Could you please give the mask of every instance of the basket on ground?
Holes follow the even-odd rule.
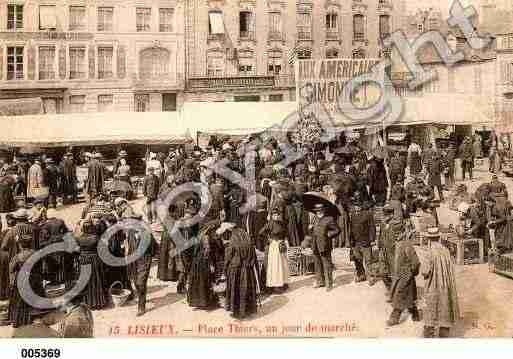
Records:
[[[112,302],[115,307],[119,307],[125,304],[130,294],[130,291],[122,287],[122,283],[118,281],[117,281],[113,283],[112,284],[109,289],[109,293]]]

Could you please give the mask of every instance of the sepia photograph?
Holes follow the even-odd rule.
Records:
[[[4,0],[0,0],[0,348],[12,338],[97,338],[136,341],[149,338],[513,338],[513,309],[506,304],[513,292],[513,180],[513,0]],[[59,358],[60,349],[21,349],[21,357]]]

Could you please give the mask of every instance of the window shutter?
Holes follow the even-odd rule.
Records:
[[[95,59],[96,55],[95,46],[93,45],[89,45],[89,77],[91,78],[95,78]]]
[[[126,76],[126,53],[124,45],[119,45],[118,47],[117,60],[117,74],[120,79],[124,79]]]
[[[66,62],[66,55],[67,57],[66,51],[66,47],[62,45],[59,49],[58,54],[58,58],[59,76],[61,80],[67,79],[66,78],[67,73]]]
[[[35,79],[36,59],[36,50],[34,46],[29,46],[27,49],[27,76],[28,80],[33,80]]]

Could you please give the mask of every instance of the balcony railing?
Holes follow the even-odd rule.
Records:
[[[297,36],[298,34],[298,40],[312,40],[312,32],[310,31],[307,32],[303,31],[298,31]]]
[[[256,39],[254,31],[241,31],[239,35],[239,39],[242,40],[247,40],[252,41]]]
[[[223,34],[208,34],[207,40],[210,41],[222,41],[224,39],[225,35]]]
[[[331,40],[338,40],[340,36],[340,34],[338,30],[327,30],[326,35],[326,39]]]
[[[234,76],[232,77],[202,77],[190,78],[188,81],[188,88],[192,90],[212,90],[235,89],[271,88],[275,86],[275,76]]]
[[[393,7],[392,3],[389,1],[379,1],[378,6],[378,10],[380,11],[387,10],[391,10]]]
[[[285,41],[285,34],[281,32],[269,32],[268,37],[269,40],[278,41]]]

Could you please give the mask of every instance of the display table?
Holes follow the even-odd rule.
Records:
[[[506,276],[513,279],[513,253],[506,254],[498,255],[490,262],[490,271],[499,274]]]
[[[484,263],[484,246],[483,239],[477,238],[467,238],[463,239],[452,236],[445,236],[441,238],[441,244],[445,246],[449,251],[451,255],[454,259],[456,264],[460,265],[479,264]]]

